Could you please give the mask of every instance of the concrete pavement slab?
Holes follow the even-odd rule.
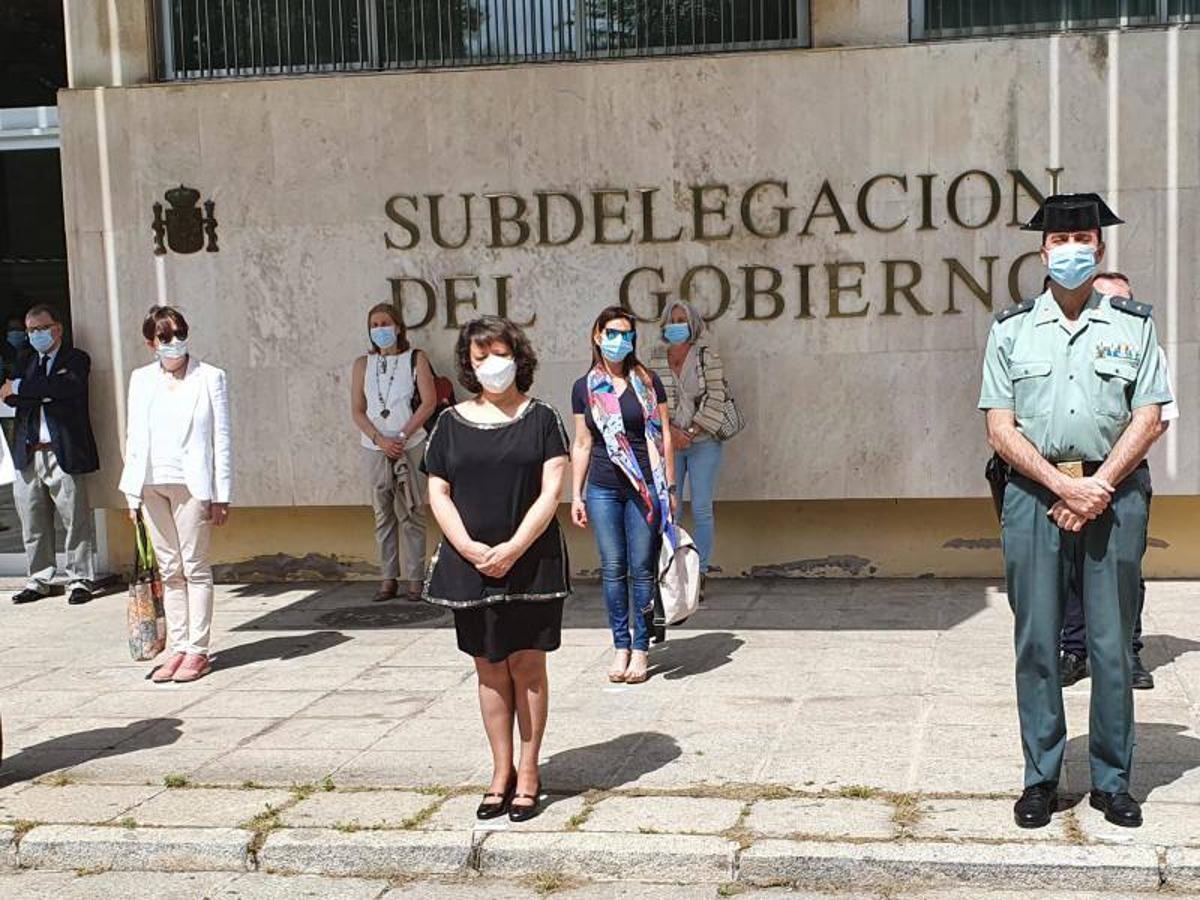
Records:
[[[1143,826],[1133,829],[1116,826],[1106,821],[1101,813],[1090,806],[1085,796],[1075,807],[1075,815],[1080,827],[1089,840],[1102,843],[1151,846],[1200,848],[1200,821],[1196,816],[1196,809],[1193,805],[1150,801],[1143,804]]]
[[[294,796],[286,790],[253,789],[190,788],[163,790],[139,805],[128,810],[125,814],[140,826],[215,827],[239,826],[271,808],[278,809],[291,800]]]
[[[256,872],[242,875],[205,894],[205,900],[378,900],[388,892],[389,882],[379,879],[339,878],[305,875],[274,875]]]
[[[16,848],[16,832],[15,828],[0,827],[0,868],[15,868],[18,862]]]
[[[862,887],[868,884],[969,882],[995,886],[1019,886],[1030,889],[1155,890],[1159,883],[1158,854],[1150,848],[1024,844],[885,843],[861,844],[798,842],[771,840],[756,843],[740,855],[739,877],[750,883],[796,882],[830,888]]]
[[[545,834],[502,832],[488,835],[479,847],[479,869],[484,875],[506,876],[524,876],[547,872],[601,880],[629,880],[676,883],[720,883],[732,880],[734,855],[738,845],[722,838],[710,836],[643,834],[622,835],[585,833]]]
[[[924,800],[919,804],[919,817],[908,829],[909,834],[918,839],[959,841],[983,841],[1000,840],[1014,842],[1067,842],[1067,836],[1064,830],[1065,818],[1062,814],[1056,814],[1050,826],[1038,829],[1020,829],[1013,820],[1013,799],[946,799]]]
[[[33,828],[20,841],[17,854],[20,865],[36,868],[171,871],[244,871],[250,864],[248,848],[251,832],[233,828],[127,828],[112,826],[43,825]]]
[[[585,832],[662,833],[685,834],[718,834],[735,826],[741,817],[744,804],[740,801],[720,799],[662,796],[643,797],[609,797],[596,803],[587,819],[578,828]]]
[[[292,828],[271,833],[258,854],[260,869],[270,872],[378,877],[410,876],[416,874],[449,874],[465,870],[472,855],[471,832],[379,831],[340,832],[328,829]]]
[[[1184,891],[1200,891],[1200,849],[1192,848],[1171,848],[1166,851],[1165,857],[1166,861],[1165,872],[1168,885],[1173,889]]]
[[[13,796],[0,796],[0,820],[12,821],[19,820],[52,823],[102,823],[123,815],[129,810],[164,790],[163,786],[139,786],[68,784],[63,786],[35,785]]]
[[[245,740],[242,746],[252,750],[362,750],[371,746],[399,724],[399,720],[368,718],[349,719],[311,718],[299,715],[287,720],[280,720]]]
[[[354,758],[360,751],[349,749],[338,750],[294,749],[259,749],[247,747],[232,750],[213,759],[195,771],[194,780],[199,783],[218,785],[239,785],[248,780],[267,786],[289,786],[298,784],[317,783]]]
[[[289,827],[331,828],[335,826],[353,826],[359,828],[404,828],[414,817],[442,803],[439,796],[408,791],[386,790],[367,791],[335,792],[317,791],[282,813],[282,822]]]
[[[775,800],[762,800],[753,804],[743,826],[755,834],[771,837],[783,837],[798,834],[825,838],[890,839],[898,833],[898,827],[892,821],[894,806],[877,799],[822,798],[794,798]]]
[[[204,698],[187,707],[188,718],[260,718],[277,719],[292,716],[326,695],[325,691],[303,690],[284,690],[280,691],[261,691],[250,693],[223,691],[215,695]],[[304,684],[301,679],[297,684]]]
[[[482,798],[481,791],[452,797],[444,801],[433,815],[419,827],[434,830],[517,831],[558,832],[573,830],[585,808],[585,799],[581,796],[543,795],[543,811],[534,819],[521,823],[512,823],[505,817],[482,822],[476,818],[475,811]]]

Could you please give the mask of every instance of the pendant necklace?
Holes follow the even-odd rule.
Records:
[[[381,377],[388,367],[383,354],[379,354],[376,363],[377,377],[376,390],[380,406],[380,415],[383,419],[387,419],[391,412],[387,405],[391,395],[391,390],[399,367],[399,357],[397,357],[397,365],[391,372],[386,391],[381,389]]]

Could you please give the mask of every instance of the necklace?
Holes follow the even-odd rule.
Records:
[[[397,373],[400,367],[397,356],[397,364],[391,371],[386,391],[381,388],[381,382],[382,376],[388,369],[387,361],[381,353],[376,358],[376,369],[377,373],[376,390],[381,410],[380,414],[382,418],[387,419],[391,412],[387,405],[391,395],[391,390]]]

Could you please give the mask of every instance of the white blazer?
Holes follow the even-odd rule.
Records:
[[[232,490],[233,469],[228,396],[225,371],[191,357],[189,361],[180,402],[192,404],[192,415],[183,446],[182,464],[186,486],[193,497],[205,501],[230,503]],[[119,486],[133,508],[140,506],[142,492],[150,465],[150,409],[158,379],[162,377],[160,364],[156,361],[137,369],[131,374],[128,394],[125,463]]]

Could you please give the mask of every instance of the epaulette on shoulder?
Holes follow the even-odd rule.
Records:
[[[996,322],[1003,322],[1016,315],[1022,314],[1031,311],[1034,307],[1038,298],[1032,298],[996,313],[994,317]]]
[[[1132,299],[1116,296],[1110,296],[1109,299],[1111,307],[1126,313],[1142,318],[1147,318],[1151,317],[1152,311],[1152,305],[1139,302]]]

